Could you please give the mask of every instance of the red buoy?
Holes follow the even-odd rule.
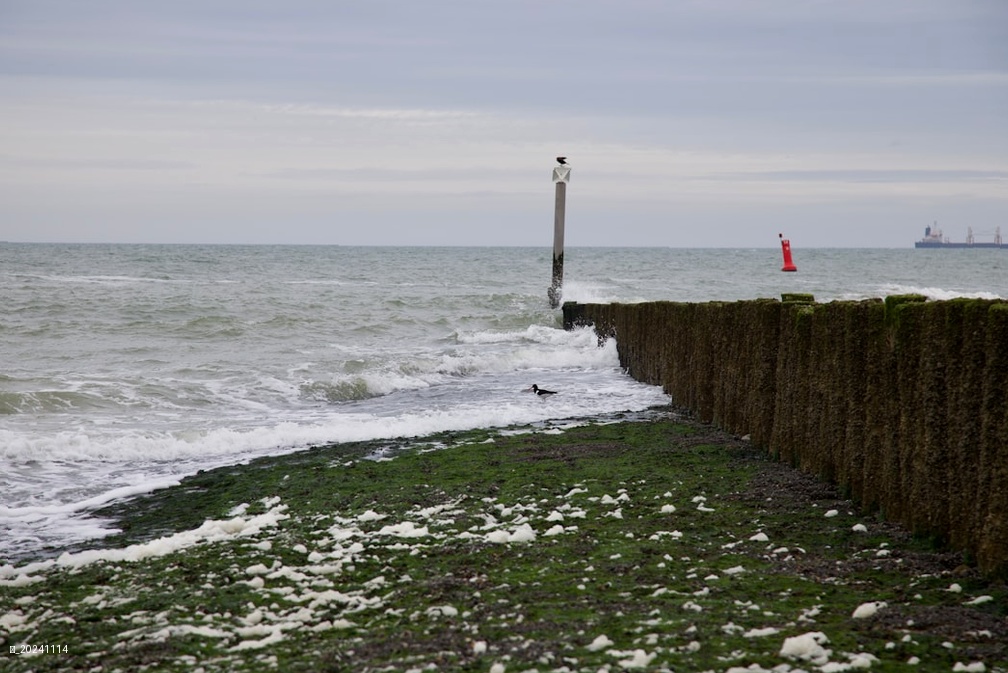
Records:
[[[792,260],[792,256],[790,242],[788,239],[783,239],[783,235],[782,232],[779,236],[781,240],[783,259],[784,264],[781,270],[785,272],[796,272],[797,269]]]

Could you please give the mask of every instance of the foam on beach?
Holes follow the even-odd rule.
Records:
[[[180,639],[194,639],[217,671],[256,666],[296,640],[349,629],[357,639],[369,628],[393,628],[402,619],[427,632],[469,634],[459,651],[438,652],[437,657],[481,657],[483,669],[507,671],[507,653],[522,644],[488,637],[487,615],[519,625],[530,606],[511,605],[512,589],[561,581],[580,593],[615,581],[614,570],[633,574],[637,564],[649,565],[647,583],[617,597],[618,604],[648,605],[648,609],[620,615],[621,628],[610,630],[573,621],[563,625],[565,641],[543,640],[546,661],[565,660],[573,672],[581,659],[596,661],[591,670],[648,670],[671,660],[690,661],[725,638],[737,641],[725,663],[731,673],[866,670],[879,663],[878,654],[834,645],[849,628],[849,592],[838,590],[825,599],[814,585],[807,591],[740,598],[739,589],[774,567],[785,567],[790,578],[805,565],[806,551],[785,538],[796,532],[760,526],[748,509],[741,518],[725,519],[738,503],[738,492],[686,487],[669,475],[635,477],[611,483],[594,478],[541,482],[507,497],[438,490],[446,498],[408,498],[394,506],[379,499],[353,506],[301,510],[302,502],[273,496],[234,505],[223,518],[208,520],[198,527],[119,549],[87,550],[36,563],[0,566],[0,586],[18,589],[49,583],[5,607],[0,626],[17,638],[92,609],[105,611],[109,633],[103,646],[126,652]],[[201,607],[165,607],[160,597],[148,604],[137,597],[156,589],[161,574],[212,562],[213,567],[185,592]],[[416,593],[447,577],[413,577],[463,549],[500,562],[465,564],[466,573],[450,578],[453,588],[418,602]],[[72,605],[58,606],[51,600],[36,600],[68,577],[100,563],[113,579],[74,595]],[[856,516],[842,507],[834,517],[824,518],[816,502],[805,514],[826,526],[842,548],[844,538],[865,539],[850,528]],[[557,566],[553,552],[557,543],[599,551],[575,559],[575,576]],[[870,620],[888,606],[882,601],[866,601],[856,608],[851,618]],[[933,582],[932,590],[969,606],[990,597],[962,597],[945,583]],[[336,482],[341,470],[380,472],[386,465],[330,464]],[[511,572],[518,557],[537,559],[538,572]],[[650,534],[635,541],[626,528],[630,521]],[[764,659],[773,652],[780,661],[769,669],[750,661]],[[144,563],[167,558],[167,564],[156,564],[157,580],[145,568]],[[862,558],[877,548],[867,547],[853,554]],[[840,610],[844,621],[824,619]],[[701,631],[695,623],[714,616]],[[958,670],[979,670],[971,661]],[[302,466],[306,474],[316,475],[313,466]],[[852,581],[849,591],[865,593]],[[292,467],[280,464],[277,475]]]

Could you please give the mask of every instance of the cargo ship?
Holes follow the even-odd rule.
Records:
[[[935,222],[935,226],[926,226],[924,238],[915,242],[915,248],[989,248],[1008,249],[1007,245],[1003,245],[1000,227],[996,228],[993,242],[976,242],[970,226],[967,231],[967,238],[965,242],[953,242],[946,238]]]

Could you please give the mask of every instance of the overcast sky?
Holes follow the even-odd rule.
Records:
[[[566,241],[569,246],[771,247],[781,231],[798,247],[909,247],[934,220],[952,240],[964,239],[969,225],[978,240],[991,240],[998,225],[1008,238],[1008,0],[947,0],[275,0],[0,0],[0,240],[26,241],[475,245],[552,245],[554,196],[551,169],[558,154],[570,157]]]

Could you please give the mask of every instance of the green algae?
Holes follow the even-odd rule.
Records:
[[[814,295],[807,293],[783,293],[781,296],[782,303],[790,303],[811,304],[815,302]]]
[[[847,653],[866,653],[878,659],[871,670],[902,670],[910,656],[921,660],[916,671],[951,670],[956,662],[984,661],[989,671],[1006,670],[1005,588],[959,567],[961,558],[933,552],[925,543],[856,510],[829,486],[768,459],[748,444],[703,424],[681,420],[590,425],[558,431],[476,432],[400,441],[328,446],[200,473],[172,488],[102,511],[121,520],[124,532],[108,545],[134,544],[229,517],[243,504],[246,517],[283,509],[285,520],[257,535],[204,543],[139,562],[101,563],[37,573],[41,581],[0,592],[0,615],[23,615],[28,626],[3,634],[5,648],[24,642],[66,643],[67,654],[0,658],[3,670],[238,670],[327,671],[434,670],[488,671],[495,662],[511,670],[617,671],[649,658],[647,670],[727,670],[734,666],[808,666],[780,656],[783,638],[820,630],[828,635],[834,662],[848,662]],[[489,534],[520,531],[526,523],[536,536],[529,542],[492,543]],[[380,534],[385,527],[406,522],[429,530],[422,538]],[[852,620],[854,609],[871,600],[888,604],[874,619]],[[271,643],[265,625],[290,625]],[[353,541],[362,545],[355,553],[333,554]],[[600,649],[588,647],[601,635],[612,643]],[[992,601],[968,606],[969,599],[987,595]]]

